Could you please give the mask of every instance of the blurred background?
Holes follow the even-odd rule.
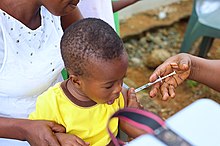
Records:
[[[124,82],[130,86],[135,88],[147,83],[150,75],[158,65],[171,56],[179,53],[180,49],[189,19],[192,12],[193,4],[193,0],[143,0],[139,2],[120,11],[119,10],[120,35],[123,40],[129,55],[129,67],[127,76]],[[210,98],[220,103],[220,94],[217,92],[203,85],[191,80],[187,80],[177,88],[175,98],[168,101],[161,101],[161,95],[154,99],[151,99],[148,94],[149,89],[146,90],[137,94],[139,99],[146,109],[156,113],[166,119],[194,101],[200,98]],[[206,57],[212,59],[220,59],[220,43],[219,39],[215,39],[211,48]],[[198,46],[201,41],[200,37],[193,45],[189,53],[196,55],[198,54]]]

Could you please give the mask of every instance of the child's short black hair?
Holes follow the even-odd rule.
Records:
[[[63,36],[61,40],[61,52],[64,63],[67,70],[67,71],[72,73],[75,75],[82,75],[86,74],[86,65],[88,65],[89,58],[92,58],[101,60],[105,61],[114,59],[120,57],[125,51],[122,40],[120,38],[111,26],[102,20],[101,19],[91,18],[87,18],[80,20],[68,27]]]

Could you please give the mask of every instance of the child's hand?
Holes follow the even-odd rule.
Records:
[[[138,102],[135,91],[134,90],[136,89],[132,88],[129,88],[127,95],[127,107],[129,107],[143,109],[143,106]]]
[[[75,135],[71,134],[63,133],[55,133],[56,136],[58,140],[61,145],[62,146],[87,146],[91,145],[89,143],[85,142],[80,138]]]

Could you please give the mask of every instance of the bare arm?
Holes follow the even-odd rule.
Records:
[[[162,82],[164,83],[158,83],[154,85],[151,89],[150,94],[151,97],[155,97],[159,92],[163,95],[162,100],[166,100],[170,98],[168,97],[174,98],[175,96],[175,88],[177,87],[187,79],[195,80],[196,81],[204,84],[218,91],[220,91],[220,79],[218,76],[220,73],[220,69],[218,68],[220,65],[220,60],[210,60],[198,57],[185,53],[181,53],[167,59],[165,62],[158,67],[156,69],[149,79],[151,82],[156,80],[159,76],[164,76],[174,71],[176,71],[177,74],[167,78]]]
[[[83,17],[79,9],[78,10],[78,6],[73,12],[65,16],[62,16],[61,19],[61,24],[64,31],[68,26],[77,21],[83,18]]]
[[[23,132],[22,124],[23,126],[22,122],[24,122],[24,121],[16,119],[4,118],[0,118],[0,137],[4,138],[8,138],[21,140],[25,140],[25,136],[23,134],[24,130]],[[11,129],[13,130],[10,130]]]
[[[128,90],[124,88],[123,87],[122,93],[125,100],[125,107],[138,108],[143,109],[142,105],[138,102],[136,95],[134,91],[134,88],[129,88]],[[129,137],[136,138],[136,137],[141,135],[142,134],[147,132],[138,129],[132,126],[127,123],[125,122],[127,121],[120,120],[119,123],[121,130],[125,132]]]
[[[118,0],[120,1],[116,1],[112,2],[113,10],[113,12],[116,12],[128,6],[137,2],[138,1],[140,0]]]
[[[15,139],[24,141],[28,141],[31,145],[51,145],[58,146],[60,145],[55,135],[54,136],[54,132],[65,132],[65,128],[64,127],[53,122],[47,121],[35,121],[24,119],[3,118],[1,116],[0,121],[0,137],[3,138]]]
[[[194,80],[198,82],[202,83],[220,92],[220,60],[210,60],[190,55],[191,61],[192,62],[191,71],[189,77],[189,79]]]

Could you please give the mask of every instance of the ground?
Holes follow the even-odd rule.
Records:
[[[161,51],[163,49],[170,53],[170,56],[177,54],[179,50],[186,28],[190,12],[192,11],[188,11],[192,5],[192,0],[184,0],[182,6],[181,3],[175,4],[159,10],[166,10],[167,14],[170,12],[169,16],[167,16],[167,22],[165,19],[156,21],[155,14],[158,10],[142,13],[138,17],[138,14],[131,20],[121,22],[122,38],[124,42],[129,55],[129,66],[127,76],[125,79],[125,83],[133,87],[138,87],[148,82],[148,78],[154,70],[154,68],[150,68],[146,66],[144,59],[152,53],[152,50],[157,49]],[[146,90],[137,94],[138,98],[145,109],[149,110],[158,114],[163,118],[166,119],[168,118],[186,106],[192,103],[192,102],[201,98],[209,98],[214,100],[220,103],[220,93],[211,89],[206,86],[193,81],[187,80],[176,89],[176,98],[166,101],[162,101],[160,95],[152,100],[148,95],[149,89]],[[215,39],[212,47],[208,54],[207,58],[214,59],[220,59],[220,39]],[[194,54],[198,51],[196,49],[200,41],[199,39],[194,45],[192,50],[190,53]],[[185,13],[178,13],[173,11],[180,10],[180,4],[182,9],[186,8],[185,9],[189,12]],[[140,30],[140,23],[137,22],[143,21],[143,16],[148,16],[147,20],[141,23],[145,25]],[[127,26],[138,27],[137,31],[134,30]],[[176,19],[170,20],[170,16]],[[175,12],[174,16],[171,11]]]

